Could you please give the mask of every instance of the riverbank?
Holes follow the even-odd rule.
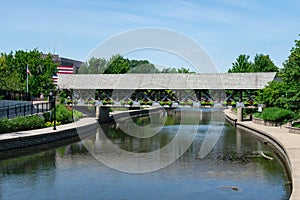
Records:
[[[280,151],[282,155],[285,159],[292,181],[292,193],[290,199],[295,200],[300,198],[300,135],[298,134],[289,133],[288,129],[284,127],[273,127],[256,124],[251,121],[247,121],[237,122],[237,115],[229,109],[224,110],[225,118],[234,125],[238,128],[246,129],[257,136],[261,138],[268,143],[269,142],[276,148]]]
[[[99,121],[92,117],[85,117],[73,123],[62,125],[56,127],[57,130],[53,130],[53,127],[32,130],[26,131],[20,131],[8,133],[0,134],[0,152],[3,151],[11,150],[29,147],[51,143],[63,140],[74,137],[78,137],[78,132],[82,134],[91,132],[99,127]],[[144,109],[140,110],[120,111],[115,111],[110,114],[111,123],[116,119],[120,120],[123,118],[132,117],[136,117],[148,115],[150,109]],[[152,108],[152,112],[160,111],[160,108]]]
[[[83,118],[76,122],[63,125],[57,126],[57,130],[53,130],[53,127],[24,131],[13,132],[11,133],[0,134],[0,151],[4,151],[9,150],[33,146],[45,144],[58,141],[69,138],[78,136],[77,129],[82,129],[85,133],[95,129],[98,125],[97,119],[93,118]]]

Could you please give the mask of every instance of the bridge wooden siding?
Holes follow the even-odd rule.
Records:
[[[61,89],[81,89],[85,90],[92,89],[116,89],[120,90],[133,89],[138,89],[142,90],[151,89],[157,90],[168,89],[187,90],[185,89],[207,90],[205,89],[214,90],[230,89],[233,90],[256,90],[261,89],[267,85],[267,83],[272,81],[275,79],[276,73],[272,72],[270,73],[215,73],[193,74],[162,74],[158,73],[156,74],[89,74],[59,75],[58,86]]]

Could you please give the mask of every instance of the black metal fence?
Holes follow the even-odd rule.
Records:
[[[4,100],[17,100],[26,101],[30,101],[32,97],[31,97],[29,93],[18,91],[6,90],[0,89],[0,101],[1,99]]]
[[[0,107],[0,118],[12,118],[20,116],[24,116],[36,114],[46,112],[51,110],[51,107],[49,103],[48,102],[44,102],[42,103],[38,103],[32,104],[34,103],[22,104],[18,104],[7,106]]]

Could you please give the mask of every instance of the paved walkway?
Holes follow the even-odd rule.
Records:
[[[237,125],[241,125],[257,131],[269,136],[279,142],[283,147],[287,153],[287,155],[290,161],[291,166],[291,170],[293,189],[290,199],[295,200],[300,199],[300,134],[295,134],[291,133],[290,134],[288,129],[284,127],[274,127],[266,126],[254,123],[250,121],[245,121],[241,122],[238,122]],[[232,119],[237,119],[237,117],[230,109],[224,111],[224,114],[228,116]]]

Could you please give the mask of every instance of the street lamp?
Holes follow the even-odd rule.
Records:
[[[50,89],[49,96],[49,102],[51,106],[51,109],[54,108],[54,112],[53,116],[54,122],[53,130],[56,130],[56,107],[55,105],[56,101],[56,97],[55,93],[51,90],[53,89]]]

